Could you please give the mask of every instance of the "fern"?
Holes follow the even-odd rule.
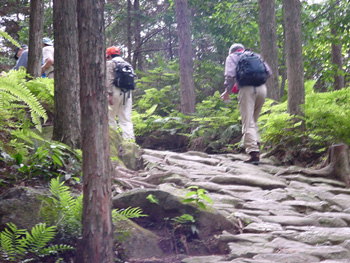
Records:
[[[142,209],[138,207],[135,208],[129,207],[125,209],[119,209],[121,210],[116,209],[112,210],[112,215],[114,223],[116,223],[121,220],[136,218],[142,217],[146,217],[149,215],[142,214]]]
[[[45,223],[43,224],[38,224],[33,227],[30,232],[24,229],[18,229],[16,225],[12,223],[7,223],[8,228],[1,232],[0,235],[1,249],[0,247],[1,257],[6,261],[10,261],[19,262],[17,261],[25,259],[25,263],[36,259],[38,262],[38,259],[51,254],[56,254],[70,250],[74,249],[73,247],[66,245],[54,245],[48,246],[49,242],[53,240],[56,234],[56,226],[47,227]]]
[[[2,37],[6,40],[7,40],[13,44],[14,45],[18,47],[20,47],[20,44],[10,36],[7,32],[0,30],[0,37]]]
[[[24,85],[24,81],[26,74],[22,69],[18,71],[11,71],[7,76],[0,78],[0,112],[8,112],[12,114],[16,117],[16,112],[18,108],[23,108],[22,103],[26,104],[29,110],[31,117],[31,119],[37,129],[41,130],[41,119],[42,117],[44,122],[48,119],[46,112],[38,100],[28,88]]]
[[[71,237],[77,237],[81,234],[82,226],[81,222],[82,218],[83,202],[83,195],[79,195],[77,198],[73,197],[68,187],[64,185],[64,182],[60,182],[58,177],[55,179],[51,179],[50,184],[50,191],[53,195],[43,202],[41,210],[41,213],[47,222],[51,225],[56,225],[58,232],[62,237],[66,236]]]

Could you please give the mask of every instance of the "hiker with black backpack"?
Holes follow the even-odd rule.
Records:
[[[107,61],[106,70],[106,83],[108,94],[109,109],[108,114],[109,122],[109,126],[112,126],[116,130],[118,130],[118,126],[115,118],[118,117],[118,123],[121,129],[123,139],[135,139],[133,125],[131,118],[132,110],[132,96],[131,92],[135,87],[134,79],[135,75],[132,66],[120,56],[120,49],[114,46],[112,46],[106,49],[106,57]]]
[[[238,93],[238,99],[242,125],[243,142],[246,152],[251,156],[243,162],[258,165],[260,160],[260,137],[258,127],[258,118],[266,97],[267,89],[265,83],[272,73],[270,68],[266,62],[262,60],[259,54],[246,50],[242,44],[236,43],[230,47],[228,56],[226,60],[225,69],[225,79],[224,83],[225,91],[221,94],[221,98],[225,101],[228,101],[230,92]]]

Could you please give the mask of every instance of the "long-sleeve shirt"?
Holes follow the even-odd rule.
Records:
[[[27,67],[28,57],[28,50],[24,50],[21,55],[17,61],[16,65],[12,68],[18,71],[20,67],[25,67],[25,68]]]
[[[231,90],[233,86],[236,82],[236,70],[240,57],[238,54],[243,52],[234,52],[229,55],[226,59],[225,68],[225,72],[224,76],[225,76],[224,86],[226,91],[231,91]],[[272,74],[272,73],[271,69],[268,64],[264,61],[263,61],[267,71],[269,78]],[[261,56],[259,54],[255,53],[256,55]]]

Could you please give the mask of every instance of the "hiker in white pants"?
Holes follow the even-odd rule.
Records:
[[[108,114],[109,122],[109,126],[111,126],[116,130],[118,130],[118,125],[120,126],[122,133],[122,137],[125,139],[135,139],[134,132],[133,124],[131,119],[132,107],[132,98],[130,90],[127,95],[123,92],[113,84],[115,76],[115,72],[116,64],[113,60],[123,60],[120,56],[120,49],[115,47],[108,47],[106,53],[107,62],[106,69],[106,82],[108,94],[109,109]],[[118,124],[116,121],[116,117],[118,117]]]
[[[237,66],[240,59],[240,56],[245,49],[243,45],[235,42],[229,49],[229,55],[226,60],[225,69],[225,83],[224,81],[225,91],[221,95],[221,97],[224,101],[229,100],[229,95],[234,86],[237,86],[239,93],[238,98],[239,102],[239,106],[242,122],[242,127],[243,141],[246,152],[251,156],[243,162],[258,165],[260,160],[260,138],[258,126],[258,118],[266,97],[267,89],[265,84],[257,86],[240,86],[236,78],[237,76]],[[267,78],[271,76],[272,73],[270,68],[266,62],[264,62],[265,68],[266,68]],[[259,54],[253,53],[259,56]]]

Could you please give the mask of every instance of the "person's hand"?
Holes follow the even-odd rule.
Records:
[[[222,96],[220,96],[223,101],[225,102],[229,102],[230,101],[229,92],[226,91],[226,90],[220,95]]]

